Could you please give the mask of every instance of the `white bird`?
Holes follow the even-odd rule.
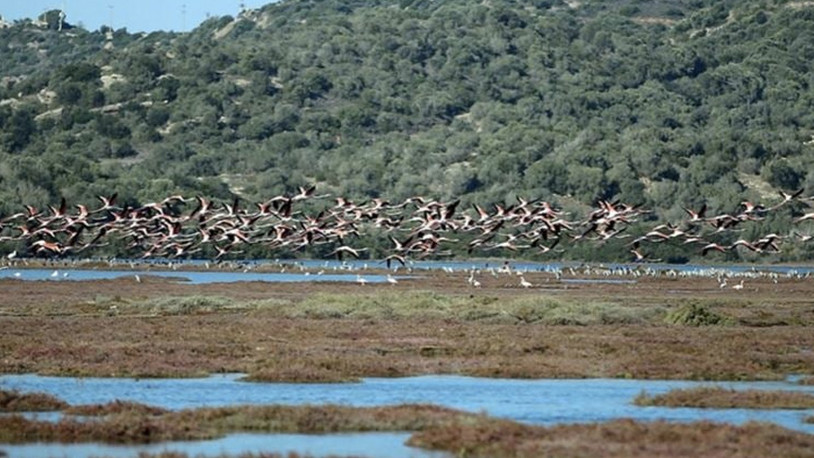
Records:
[[[732,286],[732,289],[738,290],[742,290],[744,287],[744,282],[742,279],[739,284],[735,285]]]
[[[59,274],[58,270],[55,270],[51,275],[52,278],[58,277],[59,275]]]
[[[521,274],[520,279],[520,285],[525,288],[529,288],[529,287],[533,286],[531,282],[527,281]]]
[[[365,285],[369,282],[366,279],[361,276],[362,275],[357,274],[357,278],[356,282],[361,285]]]
[[[21,277],[21,273],[19,272],[15,272],[14,275],[14,277],[18,277],[17,278]]]
[[[393,285],[397,284],[399,282],[391,275],[389,274],[388,273],[386,278],[388,283],[392,284]]]
[[[7,259],[11,260],[12,259],[16,258],[17,254],[18,254],[16,250],[13,251],[7,255]]]
[[[135,276],[135,279],[137,283],[141,283],[141,279],[139,275],[137,273]]]

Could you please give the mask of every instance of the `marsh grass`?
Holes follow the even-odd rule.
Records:
[[[321,293],[312,296],[297,304],[293,312],[295,317],[321,318],[403,319],[408,318],[454,318],[459,311],[470,306],[475,305],[466,296],[446,295],[423,291],[413,291],[398,293],[385,292],[360,295],[352,295]],[[495,300],[488,298],[482,298],[476,301],[477,305],[488,307]]]
[[[526,323],[538,323],[548,325],[577,325],[581,326],[598,325],[643,324],[654,322],[664,315],[664,310],[660,307],[631,307],[613,303],[585,301],[567,301],[549,298],[542,298],[524,297],[509,301],[506,305],[509,314]]]
[[[133,415],[161,415],[170,411],[162,408],[129,401],[114,400],[108,403],[102,404],[97,404],[70,406],[61,410],[68,415],[91,416],[124,415],[122,414]]]
[[[726,325],[734,324],[733,320],[711,310],[709,305],[698,301],[692,300],[681,305],[676,309],[671,311],[665,316],[664,321],[669,324],[689,326],[703,326]]]
[[[640,406],[716,408],[778,409],[805,409],[814,408],[814,395],[793,391],[737,390],[711,386],[686,389],[676,389],[660,395],[651,396],[644,392],[640,393],[634,400],[634,404]]]
[[[164,441],[206,439],[216,437],[214,433],[203,428],[181,425],[162,416],[128,415],[115,415],[103,417],[98,421],[81,421],[71,418],[63,418],[57,422],[31,420],[19,415],[14,415],[0,418],[0,442],[11,443],[44,442],[66,442],[147,443]]]
[[[0,442],[19,443],[40,441],[51,442],[80,442],[99,441],[107,443],[148,443],[175,440],[210,439],[234,432],[325,433],[379,431],[413,431],[440,426],[449,422],[462,421],[475,415],[447,408],[422,404],[406,404],[397,406],[375,407],[353,407],[333,405],[306,406],[284,406],[278,405],[201,408],[170,412],[144,405],[112,409],[108,406],[78,406],[71,411],[104,414],[97,421],[89,422],[65,417],[57,422],[31,420],[18,415],[0,417]]]
[[[641,423],[630,420],[617,420],[596,424],[582,424],[541,427],[521,424],[508,421],[483,418],[474,421],[454,423],[417,432],[407,441],[408,445],[453,453],[458,456],[479,457],[509,456],[518,457],[556,456],[561,457],[665,457],[710,456],[744,457],[773,456],[796,457],[810,456],[814,441],[814,436],[788,430],[775,425],[752,422],[739,426],[702,422],[679,424],[661,421]]]
[[[493,323],[536,323],[552,325],[641,324],[655,322],[665,314],[662,307],[631,307],[614,303],[581,300],[573,301],[540,295],[528,297],[502,298],[483,296],[446,295],[428,291],[413,291],[397,293],[384,292],[364,295],[330,294],[325,293],[317,294],[297,304],[282,308],[284,316],[323,319],[349,318],[372,319],[406,319],[411,318],[434,319],[452,319],[468,321],[483,321]]]
[[[330,364],[307,362],[301,361],[290,364],[280,365],[273,368],[266,368],[254,371],[240,380],[251,382],[302,383],[348,383],[359,382],[361,379],[344,371],[336,364]]]
[[[713,299],[700,297],[687,300],[654,301],[615,297],[567,297],[551,295],[546,293],[500,296],[485,294],[450,294],[433,291],[409,290],[389,291],[385,289],[377,289],[367,293],[341,293],[320,291],[301,297],[284,296],[249,300],[232,298],[222,295],[203,295],[127,298],[120,296],[98,295],[93,300],[78,307],[80,312],[93,310],[109,315],[166,316],[245,312],[267,313],[289,318],[326,319],[379,319],[392,320],[415,319],[453,319],[491,324],[536,323],[551,325],[668,324],[688,326],[741,325],[755,327],[786,325],[804,326],[811,322],[813,318],[763,303],[741,299]]]
[[[314,455],[305,454],[305,455],[294,452],[283,453],[269,452],[261,452],[257,453],[249,452],[233,455],[228,454],[212,455],[206,455],[212,458],[310,458]],[[189,458],[190,455],[180,452],[165,451],[156,454],[152,454],[145,452],[140,452],[136,458]],[[355,458],[354,456],[338,455],[320,455],[321,458]],[[199,458],[201,455],[193,455],[194,457]]]
[[[391,320],[414,319],[451,319],[492,323],[536,323],[554,325],[635,324],[656,323],[666,314],[663,307],[626,306],[611,302],[559,299],[543,295],[530,297],[501,298],[486,296],[454,295],[425,291],[385,292],[365,294],[318,293],[299,301],[276,298],[246,301],[240,301],[218,296],[198,296],[153,298],[144,300],[126,301],[116,297],[96,298],[100,309],[114,309],[117,313],[159,315],[189,315],[236,311],[262,311],[289,318],[326,319],[378,319]]]
[[[546,281],[547,274],[528,272],[528,280],[539,286],[520,289],[514,276],[482,275],[483,288],[472,288],[466,281],[467,273],[432,275],[394,285],[247,283],[192,285],[174,282],[126,279],[73,282],[44,282],[33,289],[23,281],[1,280],[4,293],[0,299],[0,372],[103,377],[191,377],[224,372],[246,372],[252,380],[344,382],[364,377],[387,377],[432,374],[455,374],[492,377],[533,378],[612,377],[650,379],[733,380],[778,380],[790,373],[814,374],[814,333],[813,282],[763,282],[747,293],[719,289],[715,279],[640,279],[634,284],[561,284]],[[680,309],[694,303],[695,311],[676,320],[680,325],[666,325],[667,312]]]
[[[228,298],[216,296],[196,296],[176,297],[168,297],[156,298],[117,306],[120,308],[127,308],[134,312],[139,313],[159,315],[187,315],[213,313],[228,310],[234,306],[235,301]]]
[[[391,377],[430,374],[454,374],[491,377],[532,378],[617,377],[651,379],[728,380],[780,380],[790,373],[812,373],[814,360],[807,350],[814,342],[809,328],[786,327],[746,328],[735,326],[596,325],[576,326],[527,323],[513,319],[507,323],[446,319],[413,318],[393,319],[328,319],[288,318],[275,311],[259,310],[239,313],[148,316],[55,317],[44,320],[39,317],[18,317],[2,320],[6,331],[0,334],[0,346],[5,350],[0,362],[0,372],[76,376],[128,377],[191,377],[224,372],[246,372],[254,380],[346,382],[360,377]]]
[[[43,393],[24,393],[14,390],[4,390],[0,389],[0,412],[24,412],[51,411],[60,410],[68,406],[67,403],[51,395]]]
[[[799,380],[798,383],[802,385],[814,385],[814,376],[807,376],[809,377],[804,377]]]
[[[454,453],[460,456],[594,456],[605,457],[628,456],[636,457],[655,456],[808,456],[814,447],[814,436],[792,431],[770,424],[754,423],[738,426],[701,422],[682,424],[620,420],[596,424],[565,425],[550,427],[534,426],[428,404],[409,404],[381,407],[354,407],[335,405],[318,405],[289,406],[279,405],[216,407],[170,411],[135,403],[118,402],[70,407],[65,413],[101,416],[98,420],[90,422],[64,417],[57,422],[31,420],[19,415],[0,417],[0,443],[47,442],[99,442],[119,444],[211,439],[235,432],[296,433],[325,434],[346,432],[413,431],[407,445]],[[186,455],[163,451],[160,455],[139,455],[144,456],[180,457]],[[277,456],[273,455],[239,455],[244,456]]]

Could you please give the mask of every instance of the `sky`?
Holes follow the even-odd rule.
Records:
[[[150,32],[158,30],[173,31],[189,31],[207,19],[207,15],[213,16],[238,15],[241,3],[247,8],[258,8],[275,0],[0,0],[0,16],[7,21],[26,18],[35,18],[43,12],[52,9],[64,9],[67,15],[66,21],[73,25],[81,24],[86,30],[98,30],[100,26],[113,24],[114,29],[126,28],[128,32]]]

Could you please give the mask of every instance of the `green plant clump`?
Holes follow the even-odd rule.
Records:
[[[709,326],[730,324],[731,320],[724,316],[716,313],[710,310],[706,307],[694,301],[681,305],[679,308],[668,313],[664,319],[666,323],[675,325],[694,326]]]

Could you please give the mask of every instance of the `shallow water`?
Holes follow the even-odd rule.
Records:
[[[373,456],[385,458],[440,458],[449,456],[444,453],[426,451],[404,445],[410,434],[405,432],[366,433],[318,435],[294,434],[234,434],[218,439],[207,441],[182,441],[153,444],[125,445],[100,444],[96,443],[70,444],[41,443],[0,446],[11,457],[24,456],[28,458],[105,456],[110,457],[132,457],[140,453],[183,452],[190,456],[253,453],[276,451],[285,454],[293,452],[303,455],[321,456],[331,454],[343,456]]]
[[[256,281],[273,282],[356,282],[358,278],[356,274],[329,274],[289,273],[214,271],[209,272],[191,271],[145,271],[76,269],[5,269],[0,271],[0,279],[5,278],[33,281],[43,280],[54,281],[68,281],[97,280],[121,278],[130,278],[150,276],[155,276],[173,279],[192,284],[244,282]],[[366,275],[361,276],[370,283],[380,283],[388,281],[384,275]],[[406,277],[395,277],[398,279]]]
[[[615,279],[598,279],[587,278],[583,279],[563,279],[559,280],[563,283],[584,284],[634,284],[637,282],[635,280]]]
[[[554,272],[573,268],[579,271],[584,267],[612,270],[627,270],[648,269],[661,272],[667,271],[686,272],[726,272],[735,273],[758,272],[774,272],[780,274],[801,274],[814,273],[814,266],[808,265],[735,264],[686,264],[613,262],[609,263],[587,263],[576,261],[566,261],[536,262],[517,260],[489,259],[473,259],[471,260],[417,260],[409,261],[408,267],[414,270],[442,270],[465,271],[473,269],[484,270],[507,267],[514,271],[541,272]],[[298,259],[296,260],[277,260],[273,263],[313,269],[328,269],[353,270],[384,267],[384,262],[380,260],[358,260],[352,259],[343,261],[310,259]],[[242,265],[268,264],[268,261],[240,261]],[[184,261],[194,265],[201,265],[207,262],[202,260]]]
[[[294,261],[256,262],[242,262],[235,264],[236,270],[194,271],[183,268],[201,268],[206,261],[172,262],[173,270],[152,270],[148,267],[141,270],[127,270],[115,268],[131,264],[123,261],[114,262],[111,268],[101,269],[69,269],[65,268],[47,269],[42,268],[30,269],[7,267],[0,268],[0,279],[15,279],[29,281],[75,281],[156,276],[194,284],[262,281],[269,282],[357,282],[360,277],[370,283],[382,283],[388,281],[385,275],[366,274],[362,275],[355,272],[361,269],[385,267],[379,261],[348,261],[298,260]],[[778,275],[809,275],[814,272],[814,268],[803,266],[739,265],[720,266],[687,264],[683,265],[659,264],[591,264],[592,272],[612,272],[616,275],[627,275],[632,271],[644,268],[654,272],[668,272],[712,277],[720,275],[750,275],[757,272],[772,272]],[[411,278],[411,272],[439,270],[458,271],[500,269],[504,267],[503,262],[471,261],[418,261],[411,263],[410,269],[396,269],[398,280]],[[570,272],[569,268],[574,268],[577,274],[585,273],[578,263],[547,263],[511,262],[504,265],[514,272]],[[623,284],[637,283],[635,279],[603,278],[559,278],[560,283]],[[256,272],[251,269],[258,265],[278,267],[282,272]],[[155,266],[164,269],[169,263],[155,262]],[[318,272],[307,272],[302,269],[310,269]]]
[[[609,379],[543,380],[520,380],[490,379],[455,376],[428,376],[401,378],[368,378],[359,383],[343,384],[252,383],[238,381],[240,374],[229,374],[193,379],[149,379],[48,377],[33,375],[0,375],[0,388],[50,393],[72,404],[105,403],[116,399],[134,401],[173,409],[244,404],[340,404],[356,406],[375,406],[408,403],[432,403],[533,424],[549,425],[565,423],[600,422],[621,418],[630,418],[643,421],[665,420],[679,422],[706,420],[739,424],[752,420],[773,422],[791,429],[814,433],[814,425],[802,423],[805,416],[814,415],[814,410],[776,410],[637,407],[632,404],[633,397],[643,391],[656,395],[677,388],[714,385],[728,388],[799,391],[814,394],[814,387],[800,385],[793,379],[775,382],[707,382]],[[269,434],[235,434],[213,441],[178,442],[128,447],[99,444],[28,444],[17,446],[0,445],[12,456],[86,456],[95,455],[132,456],[139,452],[182,451],[192,455],[267,451],[308,453],[318,455],[329,453],[377,456],[440,456],[404,446],[408,433],[364,433],[331,435]]]
[[[814,386],[799,385],[791,381],[765,382],[707,382],[609,379],[521,380],[491,379],[455,376],[427,376],[400,378],[368,378],[359,383],[336,384],[260,383],[240,382],[237,373],[193,379],[146,379],[46,377],[34,375],[0,375],[0,388],[50,393],[72,404],[105,403],[116,399],[134,401],[174,409],[242,404],[340,404],[356,406],[375,406],[405,403],[431,403],[536,424],[549,425],[559,423],[593,422],[624,418],[643,420],[695,421],[703,419],[738,424],[752,420],[773,422],[789,428],[814,433],[814,425],[801,422],[807,415],[814,415],[814,409],[796,410],[715,409],[640,407],[632,405],[633,398],[642,391],[652,394],[660,394],[675,388],[716,385],[728,388],[799,391],[814,394]]]

